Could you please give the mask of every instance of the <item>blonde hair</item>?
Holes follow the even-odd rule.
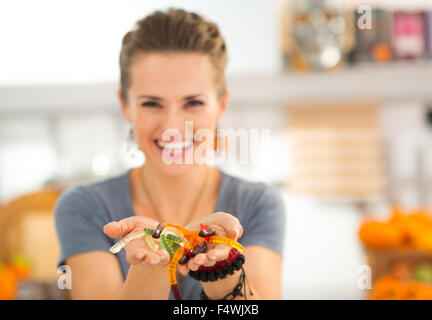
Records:
[[[182,9],[175,9],[171,8],[164,12],[160,11],[156,11],[150,15],[138,21],[134,29],[126,33],[123,38],[119,61],[120,67],[120,90],[122,98],[127,102],[127,91],[131,85],[130,72],[130,68],[133,58],[137,53],[172,52],[185,52],[200,53],[208,55],[215,69],[216,79],[215,79],[219,97],[221,97],[225,91],[226,86],[225,79],[225,69],[227,62],[227,51],[225,42],[216,24],[206,20],[201,16],[195,13],[186,11]]]

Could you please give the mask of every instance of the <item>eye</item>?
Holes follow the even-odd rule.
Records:
[[[188,102],[187,105],[187,106],[194,107],[204,105],[204,103],[202,101],[198,100],[192,100]]]
[[[144,107],[148,107],[152,108],[161,106],[156,102],[150,101],[146,102],[145,102],[141,105]]]

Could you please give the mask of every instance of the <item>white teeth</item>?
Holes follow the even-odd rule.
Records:
[[[178,152],[183,150],[181,149],[187,148],[191,146],[192,142],[191,140],[178,142],[174,142],[168,143],[157,140],[157,143],[159,147],[166,149],[169,151]]]

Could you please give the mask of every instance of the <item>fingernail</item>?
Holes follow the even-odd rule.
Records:
[[[149,262],[152,264],[157,264],[159,262],[158,259],[153,259]]]
[[[138,252],[136,255],[136,256],[138,259],[142,259],[144,255],[144,253],[142,252]]]
[[[216,260],[217,258],[217,256],[215,255],[213,255],[211,256],[210,257],[211,260]]]

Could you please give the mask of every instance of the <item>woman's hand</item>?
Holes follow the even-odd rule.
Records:
[[[145,267],[158,265],[163,266],[169,265],[170,257],[168,252],[163,249],[158,250],[156,253],[150,250],[143,239],[136,239],[129,242],[124,249],[126,250],[126,258],[129,264],[134,265],[140,264]],[[104,232],[109,236],[113,238],[122,238],[128,234],[134,232],[141,231],[145,228],[155,229],[159,223],[155,220],[140,216],[133,216],[121,220],[117,222],[110,222],[104,226]]]
[[[230,214],[222,212],[216,212],[199,221],[193,222],[187,225],[185,229],[192,230],[200,230],[200,223],[205,224],[212,228],[216,231],[216,235],[229,237],[236,240],[242,236],[243,232],[243,228],[238,219]],[[223,244],[209,244],[209,247],[206,253],[201,253],[190,259],[187,264],[178,266],[179,272],[184,276],[188,274],[189,270],[196,271],[201,265],[206,266],[213,266],[216,262],[227,259],[231,248],[230,246]]]
[[[185,226],[189,230],[200,230],[200,223],[205,224],[214,229],[217,236],[226,236],[236,240],[242,236],[243,232],[243,228],[237,218],[230,214],[222,212],[216,212],[199,221],[193,222]],[[126,258],[129,264],[134,265],[140,264],[145,267],[157,265],[166,266],[170,261],[170,257],[167,251],[161,249],[155,253],[150,250],[143,239],[136,239],[129,242],[125,247],[126,253]],[[159,223],[157,221],[141,216],[133,216],[121,220],[117,222],[110,222],[104,226],[104,232],[109,236],[113,238],[122,238],[131,233],[140,231],[144,228],[148,228],[155,229]],[[225,260],[228,256],[229,252],[231,248],[224,244],[210,244],[207,252],[199,254],[189,260],[186,265],[179,265],[178,269],[181,274],[185,276],[190,270],[195,271],[202,265],[207,266],[212,266],[218,261]]]

